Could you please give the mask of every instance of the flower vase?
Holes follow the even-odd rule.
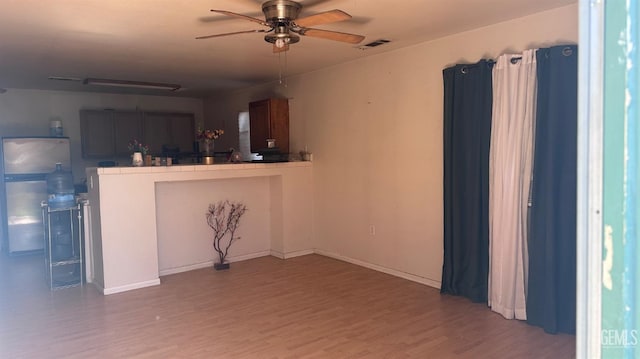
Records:
[[[206,156],[214,156],[214,140],[206,139],[205,138],[203,145],[203,149],[205,157]]]
[[[137,167],[142,166],[143,166],[143,160],[142,153],[140,152],[134,152],[132,156],[132,165]]]
[[[213,164],[214,162],[214,141],[210,139],[205,139],[203,142],[203,163],[206,164]]]

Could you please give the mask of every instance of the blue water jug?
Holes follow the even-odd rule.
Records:
[[[46,178],[47,182],[48,202],[49,207],[53,209],[67,208],[76,207],[75,196],[75,189],[71,172],[64,171],[61,163],[56,163],[56,169],[53,173],[48,174]]]

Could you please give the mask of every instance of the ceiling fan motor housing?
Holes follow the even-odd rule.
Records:
[[[296,2],[287,0],[274,0],[265,2],[262,6],[262,10],[265,16],[265,21],[269,23],[274,28],[274,32],[269,34],[265,35],[265,41],[278,45],[292,44],[299,42],[299,36],[290,32],[290,25],[298,16],[302,8],[302,5]]]
[[[286,0],[273,0],[265,2],[262,6],[262,10],[265,16],[266,23],[267,22],[274,25],[281,23],[289,24],[289,23],[297,18],[302,8],[302,5],[294,1]]]

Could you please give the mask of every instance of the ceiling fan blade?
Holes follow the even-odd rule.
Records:
[[[287,44],[280,48],[278,47],[274,44],[273,47],[273,53],[277,53],[284,52],[289,50],[289,45]]]
[[[265,26],[270,26],[268,23],[263,20],[256,18],[224,10],[216,10],[212,9],[209,11],[219,13],[224,15],[238,18],[258,23]]]
[[[361,42],[365,37],[365,36],[334,31],[323,30],[317,29],[310,29],[304,28],[297,32],[301,35],[320,38],[331,40],[344,42],[353,44],[357,44]]]
[[[342,21],[347,20],[352,18],[352,16],[341,10],[336,9],[301,18],[294,21],[295,24],[300,27],[307,27],[330,23]]]
[[[242,31],[227,33],[203,36],[196,37],[195,39],[207,39],[211,38],[228,36],[233,35],[248,33],[256,33],[267,32],[270,30],[249,30],[245,31]]]

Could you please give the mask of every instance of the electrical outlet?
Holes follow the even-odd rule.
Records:
[[[375,225],[370,225],[369,230],[370,235],[375,236],[376,232]]]

